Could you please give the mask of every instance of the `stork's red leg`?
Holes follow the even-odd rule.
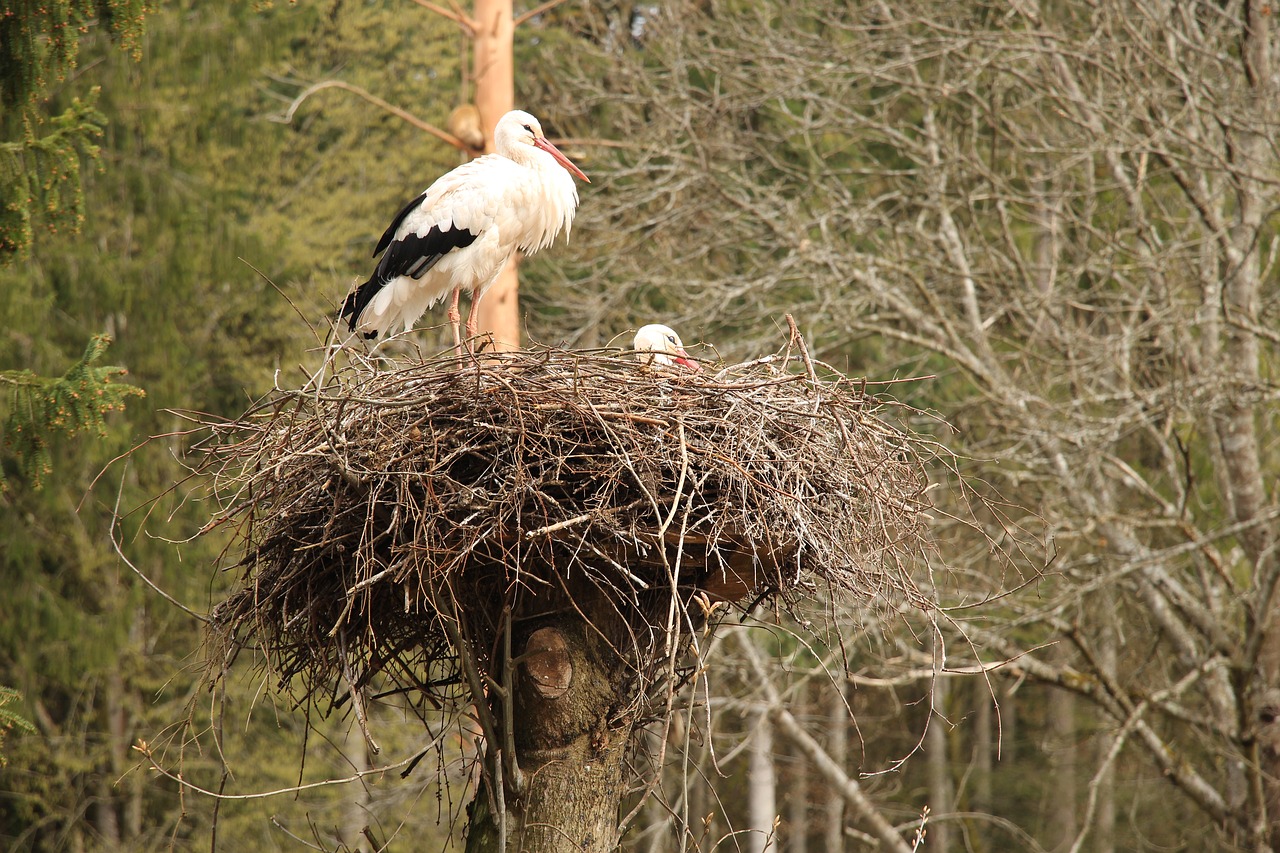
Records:
[[[455,349],[460,356],[462,353],[460,330],[460,321],[461,319],[458,307],[461,286],[452,288],[451,300],[447,312],[447,318],[451,326],[455,343]]]
[[[481,296],[481,292],[480,288],[473,288],[471,292],[471,306],[468,317],[466,327],[466,335],[469,347],[474,347],[474,339],[477,333],[478,321],[478,313],[477,309]]]

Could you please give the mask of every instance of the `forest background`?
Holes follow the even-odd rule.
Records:
[[[817,596],[818,639],[767,612],[717,646],[709,707],[690,706],[655,803],[641,810],[627,840],[630,849],[871,849],[871,811],[934,850],[1275,850],[1280,803],[1280,628],[1273,624],[1277,573],[1277,213],[1280,209],[1280,69],[1271,7],[1257,3],[869,3],[565,3],[527,20],[516,33],[517,97],[592,177],[571,240],[522,265],[522,314],[529,340],[600,346],[658,319],[731,361],[774,351],[791,312],[823,361],[874,380],[916,379],[883,389],[920,412],[910,424],[960,453],[959,472],[938,471],[937,561],[919,579],[944,607],[934,614],[857,609]],[[0,270],[0,370],[59,376],[101,332],[115,340],[105,357],[146,393],[108,416],[101,436],[50,437],[47,474],[23,465],[8,421],[0,509],[0,682],[24,697],[9,707],[36,729],[8,733],[0,775],[0,846],[18,851],[200,849],[233,850],[447,849],[448,827],[468,798],[467,731],[423,731],[391,706],[376,711],[386,755],[413,755],[427,737],[439,747],[415,772],[220,804],[148,771],[130,747],[142,738],[187,779],[237,795],[348,777],[373,763],[347,717],[304,718],[262,673],[245,669],[222,702],[200,684],[201,625],[144,585],[120,560],[111,536],[144,575],[198,612],[219,601],[233,579],[214,571],[218,542],[187,539],[209,519],[183,464],[185,409],[234,418],[281,377],[297,382],[389,216],[461,155],[365,100],[337,89],[314,94],[284,123],[280,115],[309,84],[339,78],[440,127],[466,95],[466,40],[453,23],[408,0],[288,4],[173,2],[153,11],[125,50],[92,21],[73,70],[47,82],[37,112],[56,117],[79,99],[105,117],[98,159],[84,161],[82,217],[35,205],[31,244]],[[955,475],[1008,504],[981,532],[947,522],[959,511]],[[1021,527],[1053,543],[1003,564],[985,545]],[[6,104],[3,139],[22,138],[30,117]],[[226,780],[208,733],[218,724],[232,776]],[[14,390],[0,404],[6,419],[24,399]],[[38,176],[56,196],[65,171]]]

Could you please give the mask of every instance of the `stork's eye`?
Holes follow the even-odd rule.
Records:
[[[526,124],[524,126],[523,124],[523,129],[532,134],[534,133],[533,129],[530,125]]]
[[[667,337],[667,339],[670,343],[675,344],[677,343],[676,337],[673,335],[671,335]]]

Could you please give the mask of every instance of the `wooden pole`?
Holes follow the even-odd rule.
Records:
[[[513,57],[514,24],[512,0],[475,0],[474,74],[475,102],[481,117],[485,135],[485,153],[493,151],[493,131],[499,118],[514,107],[514,80]],[[518,349],[521,340],[516,263],[514,258],[479,304],[478,331],[492,333],[498,350]]]

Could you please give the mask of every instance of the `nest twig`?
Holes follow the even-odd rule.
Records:
[[[630,355],[545,348],[497,355],[478,365],[443,356],[381,371],[366,363],[340,368],[318,387],[278,391],[236,423],[212,424],[206,462],[223,508],[216,522],[237,525],[242,585],[212,614],[219,671],[244,647],[262,651],[278,676],[312,701],[355,699],[377,676],[396,689],[443,701],[496,684],[504,624],[532,627],[549,614],[572,607],[603,631],[630,664],[638,704],[676,640],[722,612],[720,602],[792,601],[816,582],[870,601],[924,603],[906,569],[922,549],[928,443],[885,420],[893,405],[867,393],[865,384],[782,354],[698,375],[643,367]]]

